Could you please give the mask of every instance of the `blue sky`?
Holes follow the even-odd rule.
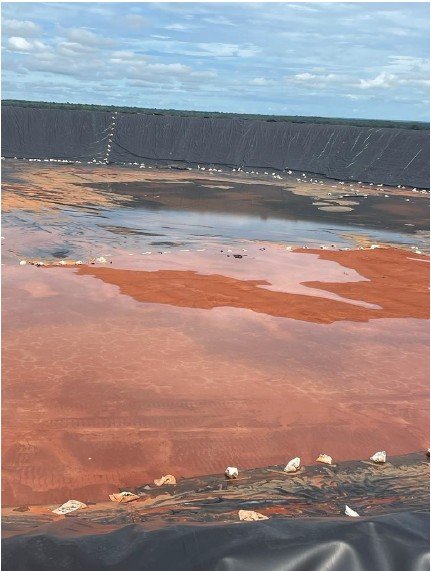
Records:
[[[429,3],[310,3],[2,3],[2,98],[126,105],[150,107],[276,114],[419,120],[429,120]]]

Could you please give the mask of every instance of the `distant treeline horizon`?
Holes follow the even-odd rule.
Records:
[[[80,110],[129,113],[134,114],[142,113],[146,114],[167,116],[217,118],[230,118],[246,120],[257,120],[271,122],[314,123],[318,124],[345,125],[380,128],[397,128],[421,130],[429,130],[430,126],[428,122],[413,121],[383,120],[352,118],[343,118],[312,116],[296,116],[253,114],[222,112],[211,112],[167,109],[145,108],[139,107],[106,105],[50,102],[4,99],[1,105],[8,106],[51,109]]]

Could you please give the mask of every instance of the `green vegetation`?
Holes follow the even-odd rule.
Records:
[[[222,118],[233,118],[245,120],[261,120],[271,122],[285,122],[304,123],[333,124],[380,128],[384,127],[389,128],[398,128],[422,130],[429,130],[429,123],[412,121],[399,121],[379,120],[357,119],[337,118],[290,116],[285,116],[229,113],[192,111],[167,109],[157,109],[121,106],[110,106],[86,104],[64,103],[31,101],[17,100],[3,100],[2,105],[7,106],[41,108],[75,110],[84,110],[93,111],[130,113],[131,114],[140,113],[156,115],[161,115],[187,117]]]

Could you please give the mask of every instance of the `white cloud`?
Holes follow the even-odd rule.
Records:
[[[317,77],[316,75],[306,72],[304,73],[297,74],[293,77],[296,79],[300,81],[307,81],[312,80]]]
[[[258,47],[250,44],[242,45],[222,43],[197,43],[196,46],[202,50],[202,55],[207,55],[217,57],[250,57],[257,54],[260,50]]]
[[[273,83],[272,81],[262,77],[255,77],[257,78],[253,78],[250,82],[251,85],[260,86],[265,86],[270,85]]]
[[[309,4],[303,3],[300,3],[296,4],[287,4],[284,6],[292,10],[296,10],[306,12],[318,12],[319,10]]]
[[[417,77],[397,75],[389,72],[383,71],[374,78],[370,79],[360,79],[359,88],[364,89],[370,89],[374,88],[381,89],[389,89],[401,86],[408,86],[427,87],[429,84],[429,80],[421,76]]]
[[[301,86],[306,86],[310,88],[316,88],[325,86],[329,86],[335,83],[342,83],[348,80],[346,77],[337,75],[333,73],[323,74],[314,74],[307,72],[303,72],[294,75],[285,77],[285,80],[289,83]]]
[[[237,24],[235,24],[230,20],[227,18],[223,16],[213,16],[204,18],[203,17],[203,21],[210,24],[217,26],[237,26]]]
[[[107,7],[107,3],[103,6],[99,5],[92,4],[94,3],[89,3],[88,8],[86,6],[86,9],[90,11],[93,14],[104,17],[111,17],[116,15],[115,11],[114,11]],[[64,9],[61,3],[60,5],[60,9],[62,10]],[[82,7],[79,7],[80,10],[82,10]]]
[[[76,57],[86,53],[93,53],[93,48],[89,46],[86,46],[76,42],[63,42],[58,45],[58,54],[68,57]]]
[[[158,73],[178,74],[182,74],[191,72],[191,68],[185,65],[178,63],[172,63],[168,64],[160,63],[151,63],[146,65],[146,69],[151,72]]]
[[[143,51],[156,54],[161,57],[166,57],[169,53],[177,57],[184,56],[212,58],[237,57],[245,58],[252,57],[261,52],[261,48],[257,45],[251,44],[224,43],[218,42],[200,42],[182,41],[156,38],[152,37],[147,37],[137,40],[136,38],[130,39],[122,43],[136,50]]]
[[[165,26],[165,29],[169,30],[178,31],[186,31],[191,28],[190,27],[179,23],[173,23],[175,24],[170,24]]]
[[[38,25],[31,21],[25,20],[7,19],[2,20],[2,30],[3,34],[8,35],[16,35],[20,37],[29,37],[40,34],[42,29]]]
[[[366,100],[374,97],[373,95],[369,94],[364,95],[362,94],[358,94],[346,93],[348,94],[344,94],[344,97],[353,101],[355,101]]]
[[[360,79],[359,87],[362,89],[379,88],[387,89],[395,86],[400,82],[396,75],[386,72],[382,72],[375,77],[376,78],[366,80],[364,79]]]
[[[93,47],[101,47],[106,46],[114,44],[113,43],[112,39],[106,38],[89,30],[85,28],[70,28],[65,30],[65,33],[68,38],[73,41],[81,44]]]
[[[111,68],[114,73],[123,77],[139,81],[156,83],[158,81],[174,80],[173,79],[184,81],[203,79],[210,79],[218,76],[216,73],[210,70],[195,71],[190,66],[177,62],[165,63],[156,61],[152,58],[135,53],[132,51],[114,51],[109,61],[112,66]]]
[[[110,63],[119,64],[123,65],[124,64],[131,64],[135,65],[143,61],[147,61],[148,58],[144,56],[136,54],[135,52],[127,50],[122,50],[118,51],[113,51],[109,60]]]
[[[46,49],[47,46],[44,43],[37,40],[29,40],[22,37],[14,36],[8,38],[7,43],[8,48],[12,51],[23,53],[27,53],[31,52],[35,50],[41,50]]]

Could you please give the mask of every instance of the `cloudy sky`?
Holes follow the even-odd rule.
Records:
[[[123,105],[150,107],[276,114],[420,120],[429,120],[429,52],[429,3],[61,3],[12,3],[2,2],[2,98]]]

